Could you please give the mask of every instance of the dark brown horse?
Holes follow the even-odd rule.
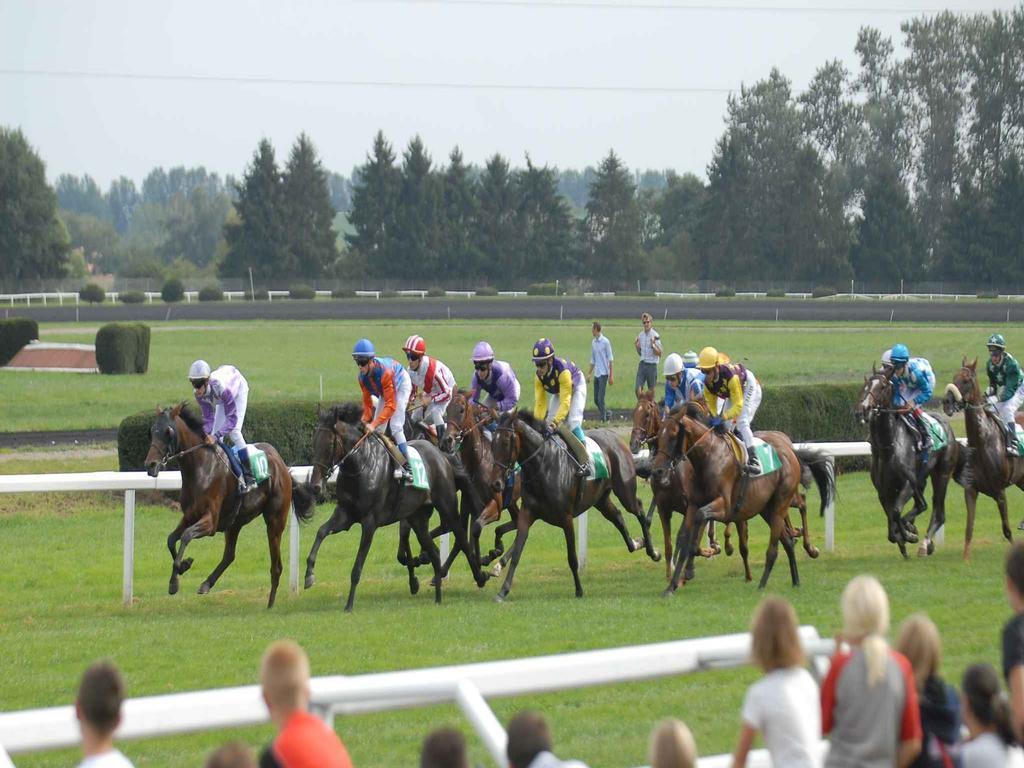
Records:
[[[980,492],[995,499],[1000,514],[1003,534],[1007,541],[1012,542],[1005,491],[1012,484],[1024,490],[1024,459],[1007,453],[1005,430],[999,418],[992,408],[985,405],[977,378],[977,359],[969,364],[964,359],[960,370],[946,389],[943,406],[947,415],[964,408],[969,458],[969,472],[965,473],[964,485],[967,517],[963,557],[968,560],[974,525],[977,497]]]
[[[199,594],[207,594],[234,559],[237,540],[241,528],[261,514],[266,524],[270,555],[271,588],[267,608],[273,607],[282,570],[280,543],[294,497],[296,515],[303,522],[312,518],[314,497],[303,489],[293,487],[289,470],[273,446],[263,443],[253,444],[266,454],[270,478],[245,495],[239,495],[237,481],[220,446],[206,444],[202,418],[180,405],[159,411],[151,432],[151,445],[144,461],[148,473],[155,478],[170,460],[176,460],[181,469],[182,485],[180,500],[182,519],[166,540],[173,562],[168,592],[175,595],[179,588],[179,577],[192,566],[192,558],[182,559],[189,541],[219,532],[225,532],[224,554],[220,562],[198,589]]]

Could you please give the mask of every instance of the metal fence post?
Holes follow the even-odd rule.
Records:
[[[298,519],[295,513],[293,504],[291,508],[289,519],[289,581],[290,589],[293,594],[298,592],[299,572],[299,544],[300,532]]]
[[[125,605],[131,606],[133,599],[134,538],[135,499],[136,495],[135,490],[126,490],[124,494],[124,546],[123,569],[123,601]]]
[[[575,519],[578,521],[577,528],[577,547],[578,565],[580,570],[585,570],[587,562],[588,536],[588,512],[584,511]]]

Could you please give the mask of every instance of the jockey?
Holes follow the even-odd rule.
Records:
[[[704,377],[700,370],[695,367],[686,367],[685,359],[676,353],[671,353],[666,359],[664,367],[665,386],[664,409],[663,415],[667,415],[673,408],[700,397],[703,391]]]
[[[239,486],[240,493],[247,493],[257,486],[251,467],[247,445],[242,432],[247,405],[248,387],[246,379],[233,365],[223,365],[212,371],[208,363],[203,360],[196,360],[190,367],[188,377],[193,387],[196,400],[202,411],[207,444],[215,444],[226,436],[230,438],[233,445],[237,448],[243,476]]]
[[[475,370],[471,386],[471,401],[479,405],[482,394],[487,394],[484,406],[495,409],[500,413],[507,413],[516,409],[520,395],[520,385],[512,366],[507,362],[495,360],[492,346],[487,341],[480,341],[474,346],[472,360]]]
[[[931,440],[927,426],[924,421],[921,408],[932,396],[935,383],[935,378],[929,361],[921,357],[910,358],[909,351],[906,345],[898,343],[891,348],[889,357],[892,368],[890,379],[893,385],[893,406],[902,409],[912,417],[920,434],[921,451],[920,449],[921,473],[918,479],[918,485],[923,487],[926,468],[930,454]]]
[[[413,478],[408,459],[408,449],[404,433],[404,425],[407,405],[411,394],[412,386],[409,376],[404,367],[392,358],[375,356],[374,346],[370,340],[364,338],[357,341],[353,349],[352,356],[360,370],[358,380],[361,387],[364,409],[362,422],[367,430],[379,430],[386,422],[390,427],[392,437],[400,455],[392,454],[402,469],[395,471],[395,477],[407,483],[412,482]],[[375,407],[372,399],[373,395],[378,398]]]
[[[539,420],[545,420],[548,433],[555,431],[563,438],[575,457],[578,465],[577,475],[584,478],[591,473],[584,435],[581,425],[586,398],[586,382],[583,374],[575,364],[564,358],[555,357],[553,344],[547,338],[541,338],[533,346],[532,357],[536,367],[534,416]]]
[[[442,362],[426,355],[426,347],[424,339],[416,334],[408,338],[403,346],[407,358],[412,387],[411,399],[415,399],[419,390],[419,406],[424,409],[424,421],[434,426],[438,441],[443,437],[445,426],[444,416],[448,405],[457,388],[454,376],[449,368]]]
[[[1007,427],[1008,448],[1014,451],[1017,447],[1015,428],[1015,414],[1024,400],[1024,381],[1018,361],[1011,355],[1005,351],[1005,338],[997,333],[990,336],[987,343],[990,357],[986,367],[989,380],[989,387],[986,394],[995,399],[994,405],[1001,420]]]
[[[754,450],[754,440],[751,424],[762,399],[762,388],[753,373],[740,364],[731,363],[713,347],[704,347],[699,354],[698,365],[704,376],[704,397],[710,413],[714,414],[708,423],[716,429],[730,420],[733,424],[733,428],[747,448],[749,470],[757,474],[762,470]],[[729,407],[721,412],[719,398],[729,400]]]

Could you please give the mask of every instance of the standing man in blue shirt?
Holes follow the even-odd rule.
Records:
[[[594,401],[598,410],[599,418],[603,421],[608,421],[610,414],[605,405],[606,389],[608,385],[614,385],[612,346],[607,337],[602,334],[602,327],[600,322],[594,320],[592,328],[592,348],[588,378],[592,376],[594,387]]]

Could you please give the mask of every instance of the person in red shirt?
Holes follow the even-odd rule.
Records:
[[[276,737],[260,756],[260,768],[352,768],[352,762],[345,747],[335,732],[322,721],[308,712],[310,693],[309,683],[310,671],[308,658],[302,648],[292,641],[284,640],[272,643],[263,655],[260,674],[263,698],[278,732]]]

